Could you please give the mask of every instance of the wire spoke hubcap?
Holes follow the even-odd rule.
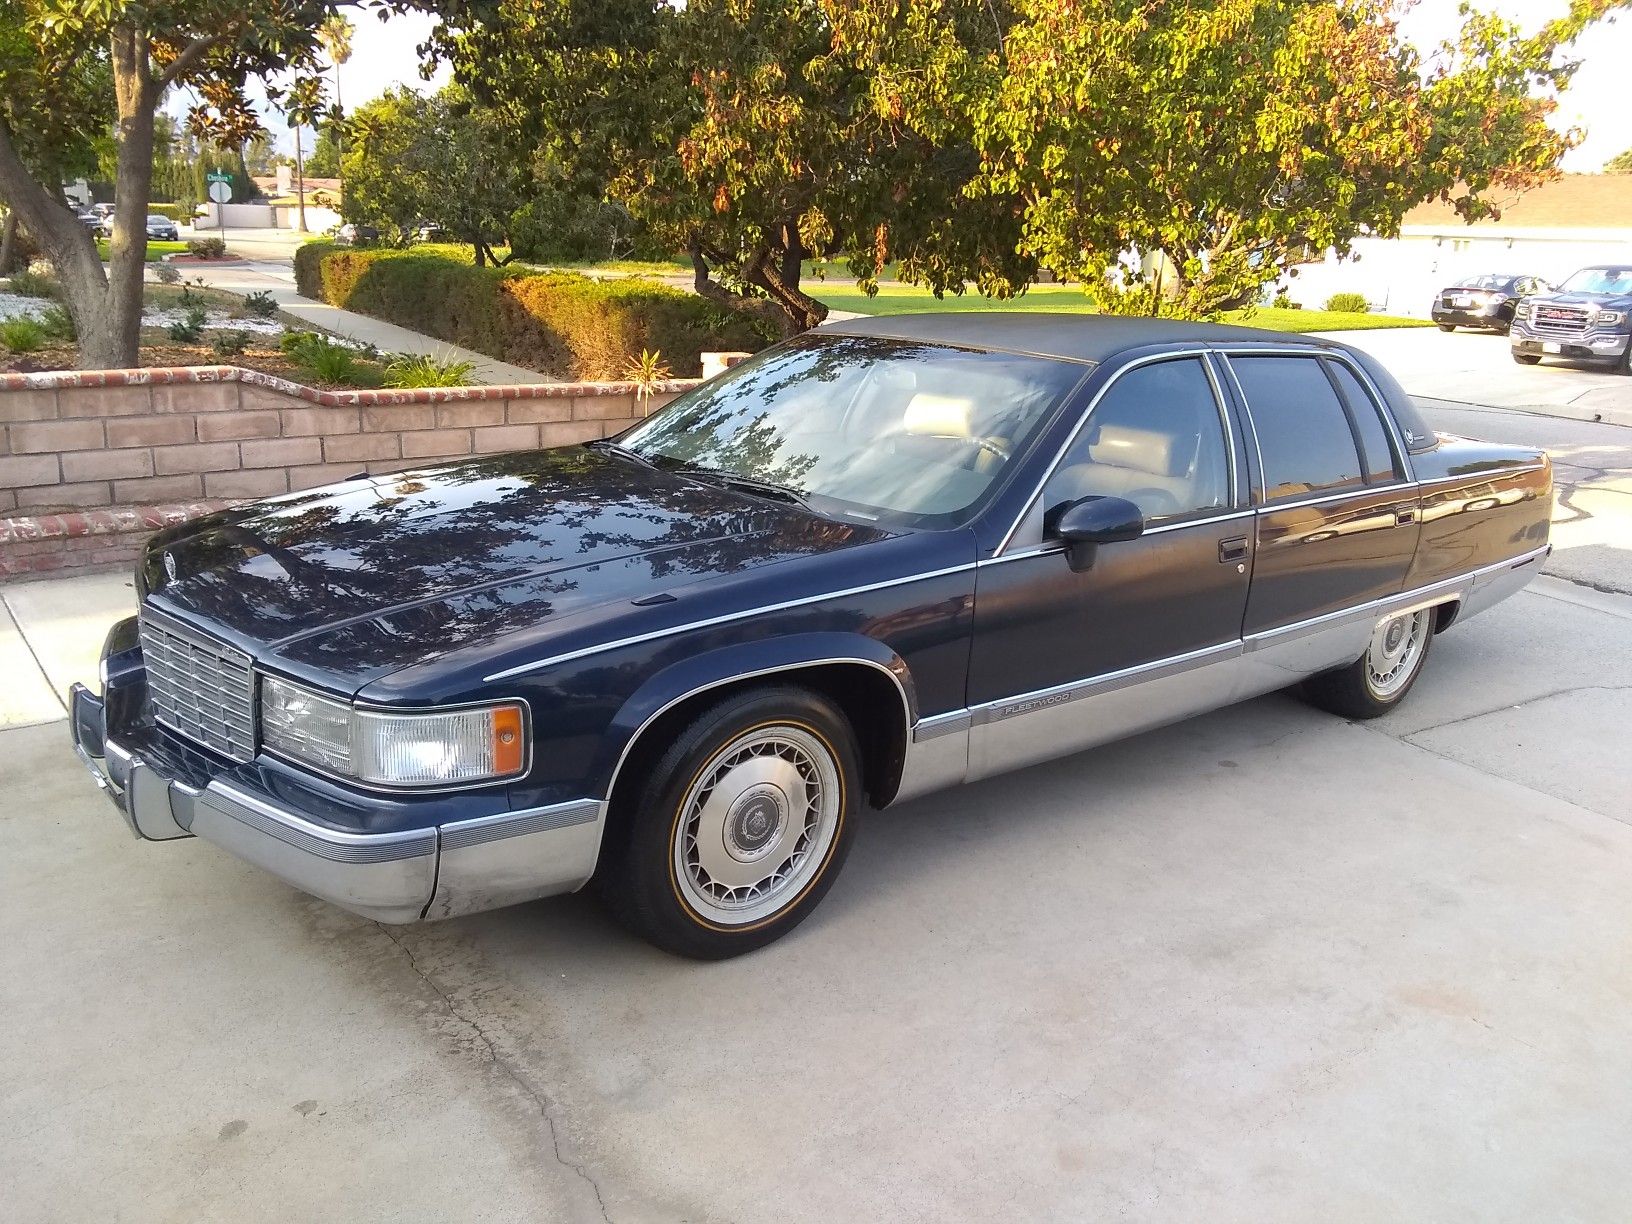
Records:
[[[1386,698],[1397,692],[1409,682],[1426,647],[1431,626],[1432,609],[1426,609],[1385,619],[1376,627],[1366,657],[1366,675],[1368,685],[1376,696]]]
[[[709,758],[684,798],[673,847],[675,876],[684,900],[701,915],[721,925],[744,925],[774,914],[798,895],[820,869],[838,829],[841,788],[838,767],[826,745],[816,736],[794,725],[777,725],[755,729],[734,739]]]

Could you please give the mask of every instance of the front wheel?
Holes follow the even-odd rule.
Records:
[[[1309,678],[1303,685],[1303,695],[1318,707],[1347,718],[1361,720],[1379,717],[1400,703],[1417,680],[1426,661],[1433,638],[1435,610],[1430,608],[1386,618],[1377,625],[1365,654],[1353,664]]]
[[[696,959],[723,959],[759,948],[787,934],[814,909],[836,877],[851,846],[862,790],[858,748],[848,722],[828,701],[805,689],[779,687],[748,691],[726,699],[702,713],[657,759],[629,811],[615,813],[616,826],[598,875],[601,891],[618,921],[659,948]]]
[[[1533,366],[1539,364],[1541,358],[1539,355],[1513,351],[1511,355],[1513,360],[1517,363],[1524,365]]]
[[[1456,331],[1456,325],[1441,323],[1437,325],[1440,331],[1448,333]]]

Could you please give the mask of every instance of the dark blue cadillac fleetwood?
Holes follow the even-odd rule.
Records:
[[[840,870],[861,813],[1296,684],[1314,704],[1354,719],[1380,715],[1402,700],[1421,672],[1434,636],[1524,586],[1548,552],[1551,470],[1545,453],[1434,436],[1384,369],[1340,343],[1232,327],[1082,316],[955,314],[846,322],[779,345],[689,393],[616,440],[372,476],[236,508],[154,536],[138,568],[140,615],[117,626],[106,645],[100,694],[76,688],[71,726],[80,753],[141,839],[205,838],[328,901],[388,923],[452,916],[596,885],[620,920],[661,946],[693,957],[726,957],[773,941],[810,913]]]

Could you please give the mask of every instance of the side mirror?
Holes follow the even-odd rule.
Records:
[[[1091,495],[1055,508],[1048,516],[1047,534],[1064,542],[1070,567],[1076,573],[1092,568],[1099,545],[1136,539],[1144,533],[1144,518],[1139,506],[1120,497]]]

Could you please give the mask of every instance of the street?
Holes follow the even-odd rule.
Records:
[[[1439,430],[1548,447],[1558,476],[1555,548],[1545,575],[1519,596],[1437,638],[1422,680],[1399,711],[1350,724],[1278,694],[1081,755],[869,815],[846,869],[820,910],[796,934],[759,954],[697,965],[662,955],[608,923],[584,895],[419,927],[383,928],[304,896],[210,846],[136,844],[68,744],[59,694],[94,673],[99,628],[134,600],[124,575],[0,587],[12,729],[0,731],[0,1200],[20,1220],[1127,1221],[1624,1220],[1632,1179],[1632,429],[1530,412],[1530,383],[1463,378],[1464,396],[1435,380],[1476,337],[1421,334],[1399,372]],[[1562,406],[1603,387],[1594,373],[1540,370]],[[1498,408],[1469,406],[1465,387],[1487,385]]]

